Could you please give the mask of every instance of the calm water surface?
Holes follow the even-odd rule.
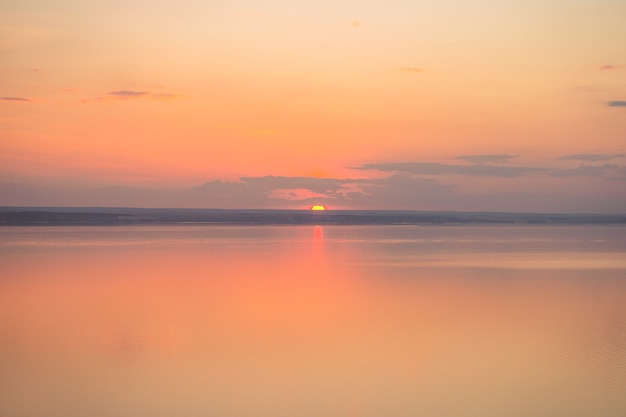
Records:
[[[0,227],[0,417],[194,417],[198,416],[347,417],[445,417],[626,416],[626,227],[559,226],[523,227],[314,226],[187,226],[150,227]]]

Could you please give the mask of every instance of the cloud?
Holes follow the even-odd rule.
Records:
[[[368,186],[372,186],[371,182],[362,182],[360,183],[356,181],[346,180],[347,182],[341,183],[340,187],[336,190],[336,194],[345,197],[352,198],[348,196],[351,194],[357,194],[370,195],[370,193],[366,190]]]
[[[241,178],[240,181],[228,182],[217,180],[211,181],[193,189],[194,194],[205,197],[208,205],[217,202],[226,207],[254,206],[258,207],[279,205],[290,206],[295,202],[312,204],[318,202],[336,206],[394,207],[405,208],[439,204],[451,199],[452,186],[440,184],[432,179],[414,178],[405,174],[396,174],[387,178],[371,179],[367,180],[357,179],[270,176]]]
[[[241,178],[241,181],[251,186],[257,187],[265,191],[281,188],[284,189],[292,189],[301,188],[308,189],[314,192],[325,193],[329,190],[333,190],[337,188],[341,185],[341,180],[333,178],[301,177],[267,176],[260,177],[245,177]]]
[[[618,180],[626,180],[626,167],[614,164],[594,165],[588,165],[582,164],[578,167],[573,169],[559,170],[552,173],[552,177],[571,177],[576,176],[599,177],[606,177],[607,179]]]
[[[228,200],[237,200],[243,196],[252,196],[253,192],[246,184],[240,181],[236,181],[230,182],[231,181],[212,180],[201,185],[190,189],[191,192],[218,196],[223,199]]]
[[[142,97],[150,94],[150,92],[146,91],[119,90],[121,91],[117,91],[109,92],[108,94],[117,98],[125,99]]]
[[[2,97],[0,100],[5,101],[24,102],[30,102],[31,100],[27,98],[17,97]]]
[[[626,107],[626,100],[613,100],[615,101],[611,101],[607,102],[607,105],[610,107]]]
[[[459,156],[454,159],[461,160],[477,164],[502,163],[506,163],[511,159],[519,157],[518,155],[498,154],[486,154],[482,155],[465,155]]]
[[[331,196],[325,194],[313,192],[307,189],[274,189],[267,195],[269,199],[274,199],[294,201],[298,201],[321,198],[325,199],[332,198]]]
[[[84,99],[79,102],[82,104],[98,103],[106,102],[110,99],[120,100],[141,99],[147,99],[159,101],[164,101],[176,99],[184,96],[178,94],[166,93],[152,93],[149,91],[123,90],[116,91],[112,91],[105,94],[107,95]]]
[[[454,186],[443,184],[431,179],[421,178],[415,178],[406,174],[395,174],[390,177],[372,180],[368,183],[363,185],[365,192],[351,195],[345,203],[354,205],[378,208],[393,207],[401,209],[409,209],[414,206],[424,210],[438,209],[454,204],[455,196]]]
[[[421,68],[415,67],[402,67],[404,68],[400,68],[400,70],[409,73],[418,74],[426,72],[425,71],[425,70]]]
[[[355,209],[512,211],[611,212],[623,213],[626,201],[622,186],[626,180],[626,166],[606,165],[583,165],[571,170],[553,171],[539,178],[499,179],[494,180],[470,177],[451,184],[436,177],[424,177],[405,172],[398,172],[384,178],[364,179],[269,176],[241,178],[233,181],[212,180],[193,188],[150,188],[121,186],[95,187],[76,185],[34,185],[0,182],[0,205],[28,206],[155,207],[171,207],[173,202],[179,207],[235,209],[258,208],[307,208],[314,204],[325,204],[331,209]],[[506,167],[481,166],[485,168],[510,168]],[[555,177],[578,177],[570,180]],[[602,181],[602,186],[589,186]],[[472,187],[487,182],[487,186]]]
[[[301,200],[306,198],[311,199],[318,199],[322,198],[330,200],[347,201],[351,200],[356,194],[368,195],[367,187],[371,186],[372,182],[368,180],[360,180],[329,178],[303,177],[263,176],[265,177],[247,177],[241,178],[241,181],[251,188],[263,193],[271,198],[296,199]]]
[[[64,204],[78,206],[171,207],[172,200],[180,207],[217,208],[304,208],[317,203],[326,204],[336,208],[396,208],[400,209],[445,207],[445,202],[451,201],[452,186],[438,184],[436,181],[399,174],[387,178],[371,180],[363,180],[328,178],[324,179],[309,177],[250,177],[234,181],[211,180],[199,186],[187,189],[152,189],[122,186],[102,187],[77,187],[31,186],[20,184],[0,182],[0,205],[24,205],[39,206]],[[321,189],[331,187],[323,191],[315,191],[310,188]],[[287,189],[284,184],[293,184]]]
[[[219,204],[226,207],[239,207],[254,206],[258,207],[282,205],[287,205],[291,202],[297,201],[304,202],[318,202],[322,201],[335,204],[350,204],[358,197],[368,196],[370,188],[376,186],[373,181],[363,180],[328,178],[271,176],[264,176],[260,177],[244,177],[236,181],[228,181],[214,180],[189,190],[199,198],[208,200],[205,205]]]
[[[600,161],[626,157],[626,154],[620,153],[622,154],[577,154],[564,156],[559,158],[561,160],[573,160],[593,162],[594,161]]]
[[[601,71],[605,71],[616,70],[622,68],[622,66],[615,65],[609,64],[607,64],[602,66],[598,69]]]
[[[394,163],[365,164],[359,167],[351,167],[352,169],[367,170],[375,170],[385,172],[401,172],[422,175],[461,175],[476,176],[499,177],[515,177],[530,173],[547,171],[547,169],[541,168],[482,165],[454,165],[438,163],[418,162],[398,162]]]

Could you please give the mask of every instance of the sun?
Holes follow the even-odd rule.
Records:
[[[312,211],[322,211],[326,210],[326,207],[323,205],[313,205],[311,208]]]

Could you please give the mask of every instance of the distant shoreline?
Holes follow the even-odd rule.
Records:
[[[79,208],[67,207],[0,207],[0,226],[100,226],[133,225],[220,224],[243,225],[325,225],[406,225],[499,224],[503,225],[526,224],[530,225],[553,224],[593,224],[597,225],[626,224],[626,214],[574,214],[475,212],[427,211],[359,210],[329,210],[322,212],[303,210],[273,209],[187,209],[83,207]]]

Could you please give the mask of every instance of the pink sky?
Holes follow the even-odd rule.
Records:
[[[533,1],[460,1],[436,2],[397,0],[348,1],[163,1],[115,0],[103,2],[25,0],[0,6],[0,205],[265,208],[278,207],[304,208],[317,203],[334,208],[355,208],[596,212],[626,212],[626,24],[626,2],[605,0]]]

